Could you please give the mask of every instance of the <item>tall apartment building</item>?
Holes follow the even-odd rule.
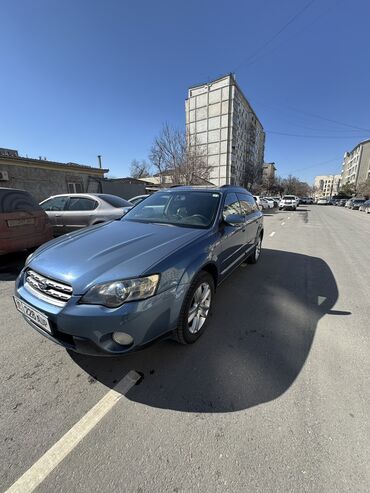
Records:
[[[342,167],[342,172],[341,176],[342,184],[350,184],[356,187],[370,178],[370,139],[361,142],[352,149],[352,151],[345,153]]]
[[[186,116],[186,126],[190,145],[199,145],[211,169],[209,180],[216,185],[220,186],[226,184],[240,185],[250,187],[261,179],[264,154],[265,133],[259,120],[237,83],[231,74],[213,81],[189,88],[185,104]]]
[[[316,190],[315,193],[315,197],[318,198],[323,197],[328,198],[338,194],[341,183],[341,175],[324,175],[316,176],[314,182],[314,186]]]

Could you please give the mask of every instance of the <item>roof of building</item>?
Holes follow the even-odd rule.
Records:
[[[21,162],[24,164],[39,164],[52,165],[70,168],[78,168],[86,170],[100,171],[103,173],[108,173],[110,169],[93,167],[88,165],[84,165],[71,162],[65,163],[57,162],[44,159],[38,159],[19,156],[0,155],[0,161],[7,161],[16,163],[17,162]]]
[[[235,75],[232,73],[228,73],[223,76],[213,80],[195,85],[189,87],[189,90],[194,89],[198,87],[205,86],[211,84],[212,84],[226,78],[226,77],[230,77],[231,81],[232,84],[236,86],[239,92],[244,99],[247,104],[250,108],[253,114],[263,129],[262,123],[260,121],[256,113],[248,100],[245,95],[243,91],[237,82],[236,79]]]
[[[368,143],[370,143],[370,138],[359,142],[360,143],[356,144],[352,150],[347,152],[349,154],[351,154],[355,149],[361,145]]]

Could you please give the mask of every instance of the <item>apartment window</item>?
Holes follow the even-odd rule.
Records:
[[[82,193],[83,191],[83,187],[81,183],[79,182],[68,182],[68,192],[71,193]]]

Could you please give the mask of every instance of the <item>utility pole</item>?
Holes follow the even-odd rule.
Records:
[[[102,169],[102,165],[101,158],[103,156],[99,155],[98,154],[97,158],[98,156],[99,168]]]

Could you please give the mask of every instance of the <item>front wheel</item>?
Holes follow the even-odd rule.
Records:
[[[262,236],[260,235],[258,239],[257,243],[253,249],[251,254],[250,255],[247,259],[247,263],[252,264],[256,264],[258,261],[261,253],[262,247]]]
[[[210,313],[215,289],[213,277],[208,272],[202,271],[195,278],[190,286],[187,294],[183,303],[178,322],[178,326],[175,330],[175,336],[177,341],[182,344],[190,344],[195,342],[202,334],[205,330]]]

